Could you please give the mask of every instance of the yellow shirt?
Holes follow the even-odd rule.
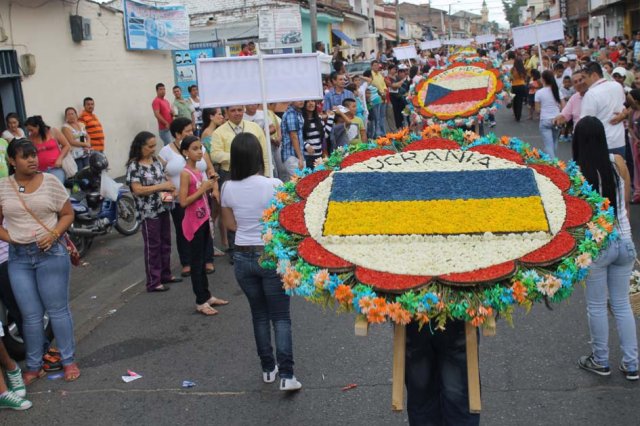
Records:
[[[381,73],[372,71],[372,79],[371,84],[378,89],[378,91],[383,100],[386,98],[386,94],[387,88],[383,75]]]
[[[238,126],[228,121],[214,131],[212,135],[211,150],[211,159],[213,163],[219,163],[223,171],[229,171],[230,161],[230,152],[231,144],[236,135],[243,132],[251,133],[256,136],[262,148],[265,174],[269,178],[272,174],[268,167],[268,154],[264,132],[257,123],[242,120]]]

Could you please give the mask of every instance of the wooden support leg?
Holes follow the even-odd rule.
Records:
[[[482,332],[483,332],[483,336],[487,337],[491,337],[496,335],[496,320],[494,316],[489,316],[491,317],[488,317],[483,325]]]
[[[402,411],[404,408],[404,390],[405,368],[406,335],[406,329],[404,325],[394,324],[394,331],[393,356],[392,399],[392,410],[397,411]]]
[[[480,413],[481,409],[480,380],[479,372],[478,351],[477,328],[470,323],[468,321],[465,326],[466,342],[466,349],[468,377],[469,403],[469,408],[471,413]]]
[[[369,324],[365,315],[359,315],[356,317],[355,324],[355,335],[358,336],[367,336]]]

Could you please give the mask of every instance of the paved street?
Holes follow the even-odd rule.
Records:
[[[218,261],[216,273],[209,278],[215,295],[232,301],[211,319],[194,313],[194,298],[188,281],[174,285],[168,293],[146,294],[144,290],[141,235],[126,238],[115,234],[96,240],[87,259],[88,266],[73,269],[72,302],[78,338],[78,359],[83,376],[75,383],[43,379],[28,389],[34,407],[28,411],[0,413],[0,423],[8,425],[56,424],[65,425],[144,425],[203,424],[228,425],[407,425],[406,414],[391,412],[391,377],[392,327],[373,326],[368,337],[356,337],[353,332],[354,315],[337,315],[295,297],[292,302],[295,372],[304,386],[301,392],[288,396],[277,390],[277,384],[263,385],[254,343],[248,304],[234,280],[232,269],[225,257]],[[481,371],[483,390],[482,425],[638,425],[639,385],[628,382],[616,371],[604,379],[577,369],[576,359],[590,351],[583,290],[580,286],[568,303],[553,306],[552,312],[537,304],[529,314],[517,313],[514,329],[499,321],[496,337],[481,338]],[[496,134],[517,136],[540,147],[540,139],[536,121],[513,122],[510,109],[499,113]],[[616,368],[620,354],[615,333],[612,328],[612,366]],[[144,377],[126,385],[120,378],[130,369]],[[639,228],[638,208],[633,208],[636,242]],[[561,145],[561,158],[569,158],[569,145]],[[197,384],[189,389],[180,388],[184,379]],[[340,388],[353,383],[358,387],[345,392]]]

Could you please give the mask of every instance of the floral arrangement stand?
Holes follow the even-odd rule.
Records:
[[[515,307],[531,308],[535,302],[558,303],[571,296],[574,286],[585,279],[591,260],[617,236],[613,226],[614,215],[609,203],[586,182],[575,163],[558,161],[514,137],[481,136],[443,124],[429,124],[419,134],[404,130],[373,141],[335,150],[328,159],[318,161],[314,170],[304,169],[280,188],[263,216],[264,267],[277,269],[288,294],[301,296],[312,302],[358,314],[355,327],[357,335],[366,335],[367,324],[394,323],[392,409],[403,409],[405,326],[412,321],[429,330],[444,328],[450,320],[466,321],[470,409],[480,411],[477,336],[479,326],[494,334],[496,315],[510,323]]]

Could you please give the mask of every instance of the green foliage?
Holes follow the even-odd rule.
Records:
[[[506,20],[510,23],[511,28],[520,26],[519,17],[519,8],[522,6],[527,6],[527,0],[502,0],[503,8],[505,14]]]

